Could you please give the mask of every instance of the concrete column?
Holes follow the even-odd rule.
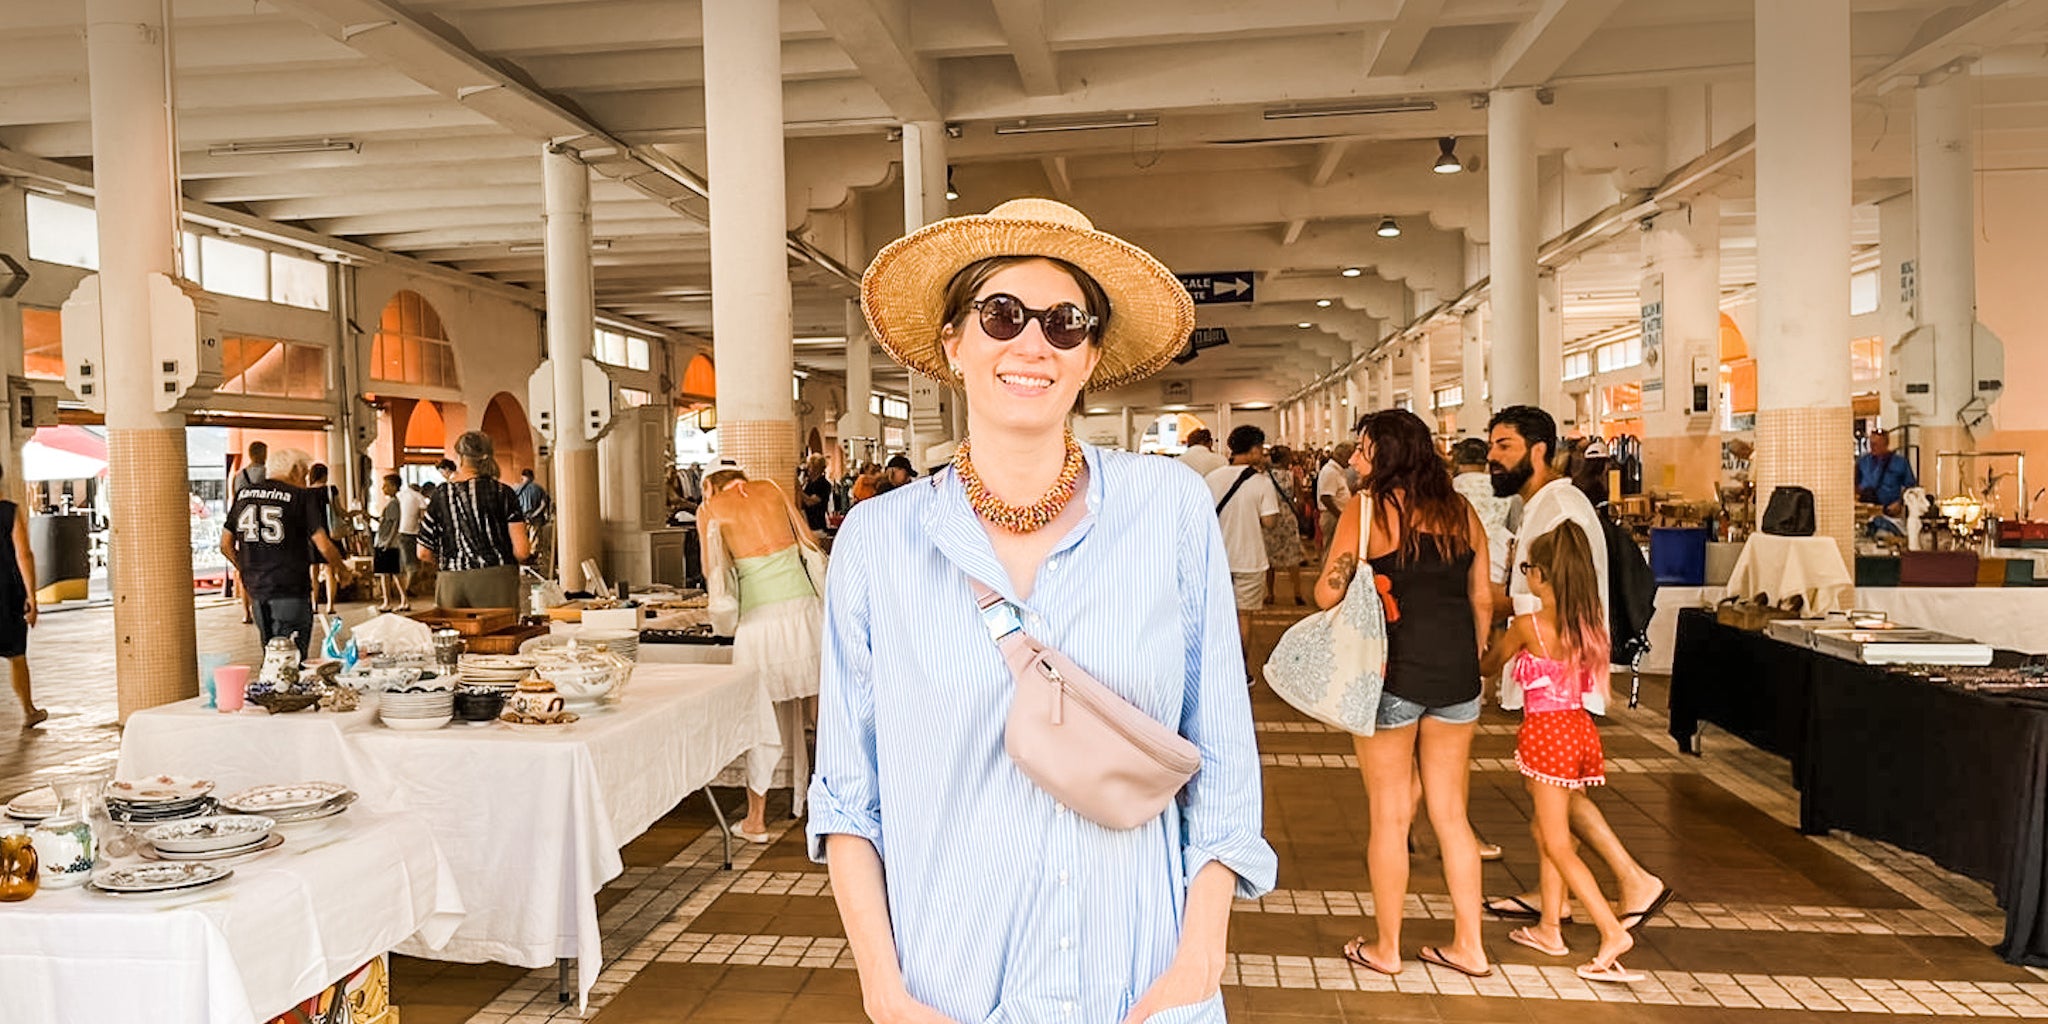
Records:
[[[1463,402],[1457,413],[1458,433],[1470,436],[1484,436],[1491,413],[1485,392],[1487,387],[1485,318],[1477,307],[1463,316],[1460,327],[1461,385],[1463,392]]]
[[[1224,443],[1234,426],[1232,411],[1228,403],[1220,403],[1213,407],[1212,418],[1210,425],[1217,442],[1217,450],[1228,453]]]
[[[1332,443],[1344,439],[1348,434],[1356,418],[1347,415],[1347,408],[1343,405],[1344,396],[1341,387],[1333,386],[1326,389],[1325,393],[1330,425],[1330,436]]]
[[[1395,384],[1396,362],[1396,353],[1390,352],[1377,364],[1378,388],[1378,409],[1393,409],[1396,405],[1396,389]]]
[[[17,299],[0,299],[0,373],[22,375],[25,369],[25,343],[21,301]],[[0,186],[0,251],[25,252],[27,236],[24,191],[11,185]],[[0,485],[0,492],[25,510],[26,482],[19,471],[8,473]],[[22,467],[22,448],[14,443],[12,431],[0,431],[0,455],[9,467]]]
[[[847,408],[838,421],[838,435],[849,456],[858,462],[873,460],[880,449],[881,425],[871,410],[873,348],[865,319],[858,300],[847,300],[845,313]]]
[[[1643,368],[1644,484],[1648,491],[1677,494],[1693,500],[1713,499],[1720,474],[1719,431],[1712,409],[1718,393],[1720,240],[1718,199],[1701,195],[1684,208],[1660,214],[1642,236],[1644,265],[1641,301],[1646,309],[1656,306],[1663,334],[1654,364],[1647,343]],[[1709,368],[1708,411],[1691,414],[1694,361],[1704,359]]]
[[[1427,331],[1410,343],[1408,367],[1413,410],[1430,428],[1433,435],[1436,431],[1438,422],[1434,408],[1434,390],[1432,384],[1432,339]]]
[[[1759,512],[1777,484],[1796,484],[1813,489],[1819,535],[1834,537],[1849,557],[1853,516],[1849,338],[1849,267],[1851,188],[1849,0],[1806,0],[1797,4],[1756,4],[1756,95],[1773,99],[1757,106],[1758,411],[1753,476]]]
[[[1133,410],[1128,404],[1120,409],[1121,429],[1121,435],[1123,439],[1123,446],[1126,451],[1137,452],[1140,447],[1141,433],[1138,429]]]
[[[1885,426],[1895,426],[1906,421],[1896,393],[1898,368],[1894,348],[1917,324],[1919,305],[1918,299],[1915,209],[1913,195],[1909,192],[1878,202],[1880,267],[1879,316],[1886,345],[1887,379],[1880,391],[1880,417]],[[1913,292],[1909,293],[1907,286],[1912,281]]]
[[[1537,277],[1538,315],[1538,339],[1534,394],[1537,404],[1555,417],[1561,426],[1576,419],[1562,381],[1563,312],[1560,282],[1555,272],[1547,271]],[[1504,397],[1499,390],[1499,362],[1505,355],[1497,332],[1493,349],[1495,394],[1492,404],[1497,409],[1526,401]]]
[[[945,195],[946,167],[944,123],[934,122],[907,122],[902,127],[902,157],[906,235],[949,215]],[[921,468],[927,464],[925,450],[964,433],[956,433],[956,418],[964,421],[963,403],[947,387],[918,387],[914,381],[911,390],[911,429],[906,440],[912,463]]]
[[[1974,397],[1973,338],[1975,320],[1975,261],[1974,147],[1970,121],[1970,81],[1966,70],[1956,68],[1925,77],[1914,93],[1914,199],[1917,241],[1918,323],[1933,332],[1933,401],[1917,440],[1922,447],[1924,469],[1932,472],[1934,451],[1972,449],[1971,434],[1961,426],[1961,416]]]
[[[1498,89],[1489,96],[1487,152],[1490,286],[1494,325],[1491,375],[1494,406],[1541,403],[1537,278],[1538,227],[1535,122],[1538,103],[1534,89]]]
[[[1366,367],[1361,364],[1345,372],[1343,384],[1348,405],[1355,417],[1376,408],[1371,399]],[[1370,348],[1371,341],[1353,341],[1350,349],[1352,358],[1356,359]]]
[[[197,675],[184,416],[155,412],[154,356],[148,286],[150,274],[176,275],[180,207],[174,163],[174,116],[167,76],[169,32],[161,0],[88,0],[86,7],[90,100],[101,268],[99,272],[112,509],[110,556],[113,590],[119,716],[124,722],[133,711],[197,694]]]
[[[586,437],[582,416],[584,385],[583,359],[590,354],[595,331],[589,169],[569,151],[545,145],[543,153],[546,331],[554,394],[552,484],[556,508],[555,552],[564,589],[583,589],[583,560],[603,557],[598,445]]]
[[[778,5],[745,0],[708,0],[703,4],[706,126],[709,177],[714,184],[710,209],[713,300],[714,356],[718,369],[717,409],[720,453],[739,461],[751,477],[785,483],[792,474],[798,451],[792,396],[793,363],[790,290],[787,270],[782,88]]]

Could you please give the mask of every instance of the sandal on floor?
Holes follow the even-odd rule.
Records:
[[[1343,947],[1342,953],[1345,959],[1354,964],[1384,975],[1393,976],[1398,974],[1400,969],[1398,965],[1391,970],[1371,960],[1363,954],[1362,947],[1364,941],[1361,937],[1354,939]]]
[[[1488,913],[1500,918],[1515,920],[1540,920],[1542,916],[1541,909],[1518,896],[1490,897],[1484,905]],[[1560,918],[1560,924],[1571,924],[1574,918],[1567,913]]]
[[[1638,928],[1661,911],[1674,895],[1673,889],[1667,885],[1650,904],[1640,911],[1634,911],[1619,915],[1624,927],[1630,930]]]
[[[27,713],[22,728],[26,729],[36,727],[48,719],[49,713],[47,709],[38,709],[32,712]]]
[[[1425,963],[1442,967],[1472,978],[1488,978],[1494,973],[1490,966],[1482,970],[1475,970],[1450,960],[1439,948],[1432,946],[1422,946],[1418,952],[1418,958]]]
[[[1646,976],[1638,972],[1631,971],[1623,967],[1618,960],[1613,960],[1603,967],[1595,961],[1580,965],[1575,971],[1578,977],[1586,981],[1622,984],[1638,983],[1646,980]]]
[[[1516,928],[1507,935],[1510,941],[1551,957],[1563,957],[1569,955],[1570,948],[1562,943],[1555,946],[1548,946],[1540,942],[1530,928]]]
[[[773,836],[768,832],[752,833],[743,830],[742,823],[733,823],[729,830],[732,835],[747,842],[759,845],[765,845],[771,842]]]

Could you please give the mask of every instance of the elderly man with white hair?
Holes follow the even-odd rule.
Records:
[[[313,627],[310,573],[310,552],[317,546],[334,570],[337,588],[348,583],[345,557],[328,535],[319,501],[304,486],[312,457],[298,448],[270,452],[265,479],[242,487],[228,513],[220,544],[224,555],[235,568],[251,598],[256,622],[263,642],[282,636],[294,638],[303,657],[307,651]]]

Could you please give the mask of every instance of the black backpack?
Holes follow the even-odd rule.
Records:
[[[1600,516],[1608,563],[1608,622],[1612,662],[1633,665],[1650,647],[1648,634],[1655,609],[1656,577],[1633,536],[1607,515],[1603,509]]]

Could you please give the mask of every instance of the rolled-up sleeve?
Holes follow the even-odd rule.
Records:
[[[1183,632],[1186,639],[1186,686],[1180,730],[1201,752],[1202,766],[1183,794],[1185,872],[1190,881],[1208,862],[1218,861],[1237,875],[1236,897],[1255,900],[1276,885],[1277,855],[1263,836],[1261,770],[1244,671],[1233,588],[1220,529],[1203,495],[1191,495],[1181,522],[1183,545],[1179,568]]]
[[[867,569],[859,515],[850,516],[835,545],[835,556],[827,577],[818,715],[817,762],[809,790],[808,848],[812,860],[825,862],[825,838],[832,834],[852,834],[868,839],[880,854],[883,850],[878,770]]]

